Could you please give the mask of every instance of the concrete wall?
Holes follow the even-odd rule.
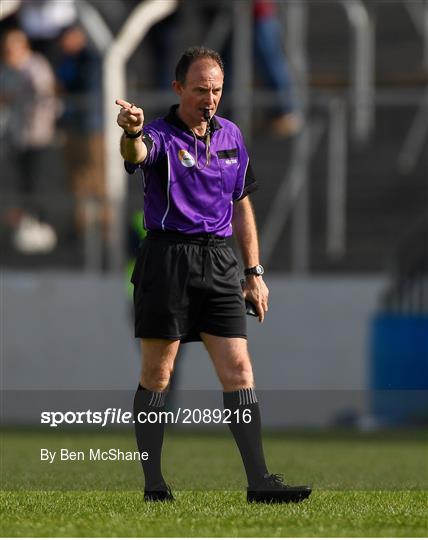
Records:
[[[378,295],[384,284],[382,277],[312,277],[304,279],[271,275],[266,279],[270,290],[270,309],[263,325],[248,317],[249,346],[253,361],[258,391],[264,398],[265,425],[296,424],[325,424],[347,411],[363,412],[367,405],[363,392],[367,387],[368,321],[377,308]],[[138,378],[139,362],[137,344],[134,338],[124,284],[121,278],[62,272],[27,273],[3,271],[1,285],[2,303],[2,389],[10,391],[30,391],[79,390],[134,390]],[[185,344],[179,362],[176,385],[197,408],[201,395],[217,404],[218,392],[208,392],[220,388],[207,354],[201,344]],[[26,418],[25,404],[19,412],[15,402],[15,407],[5,407],[10,418]]]

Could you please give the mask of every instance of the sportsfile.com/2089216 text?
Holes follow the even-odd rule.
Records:
[[[251,410],[238,408],[234,410],[228,409],[211,409],[207,408],[201,409],[183,408],[179,407],[174,411],[141,411],[135,420],[133,414],[128,411],[124,411],[120,408],[108,408],[102,411],[93,411],[89,409],[85,411],[45,411],[41,412],[41,424],[47,424],[51,427],[57,427],[63,424],[93,424],[103,428],[108,425],[121,424],[143,423],[188,424],[219,424],[240,423],[251,423]]]

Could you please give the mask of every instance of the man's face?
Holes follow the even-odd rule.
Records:
[[[3,43],[2,56],[4,62],[9,66],[18,70],[26,60],[29,53],[29,47],[27,39],[24,33],[19,30],[11,31],[5,38]]]
[[[202,58],[192,63],[187,73],[184,85],[174,80],[173,87],[180,99],[180,112],[183,120],[192,127],[200,124],[204,119],[204,109],[208,108],[212,117],[217,110],[221,98],[223,86],[223,74],[218,64],[210,58]]]

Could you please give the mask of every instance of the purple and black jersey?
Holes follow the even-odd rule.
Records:
[[[210,159],[207,165],[205,138],[195,136],[191,130],[181,121],[176,112],[178,106],[176,104],[165,118],[159,118],[145,126],[143,139],[148,149],[148,154],[144,162],[138,165],[125,162],[127,172],[133,174],[138,167],[142,171],[144,191],[144,205],[145,227],[149,230],[175,231],[186,234],[212,233],[224,237],[232,236],[233,201],[241,199],[256,189],[257,185],[252,172],[247,151],[239,128],[229,120],[215,116],[210,119]],[[198,148],[195,156],[195,143]]]

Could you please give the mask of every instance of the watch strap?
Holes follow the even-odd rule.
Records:
[[[125,136],[126,138],[135,139],[139,138],[142,134],[143,133],[142,129],[135,133],[130,133],[125,130],[124,129]]]

